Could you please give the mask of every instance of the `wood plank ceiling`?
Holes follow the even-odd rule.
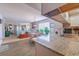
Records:
[[[79,3],[69,3],[67,4],[66,4],[58,8],[59,9],[61,13],[69,11],[74,9],[79,8]]]
[[[60,8],[56,8],[56,9],[49,12],[45,14],[44,15],[51,18],[54,18],[55,20],[60,22],[63,23],[63,26],[69,26],[70,24],[64,20],[64,19],[60,21],[59,19],[62,19],[57,17],[60,17],[58,15],[65,12],[75,9],[79,8],[79,3],[68,3],[64,5],[59,7]]]
[[[59,6],[61,7],[54,9],[56,10],[49,11],[49,12],[43,15],[50,17],[51,17],[65,12],[75,9],[79,8],[79,3],[70,3],[66,4],[62,6]]]

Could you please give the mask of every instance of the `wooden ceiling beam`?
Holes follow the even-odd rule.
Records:
[[[64,27],[69,27],[70,25],[68,22],[65,21],[64,19],[62,21],[61,18],[58,18],[58,16],[56,16],[60,14],[68,11],[79,8],[79,3],[69,3],[59,7],[59,8],[57,8],[56,9],[49,12],[48,13],[44,14],[45,16],[55,19],[56,21],[58,21],[64,24],[63,25]],[[60,19],[60,20],[59,19]],[[64,23],[63,22],[64,22]]]
[[[75,9],[79,8],[79,3],[70,3],[66,4],[62,6],[61,5],[58,9],[57,7],[56,9],[49,12],[45,14],[44,15],[48,17],[51,17],[65,12]]]
[[[59,9],[61,13],[69,11],[75,9],[79,8],[79,3],[69,3],[67,4],[66,4],[58,8]]]

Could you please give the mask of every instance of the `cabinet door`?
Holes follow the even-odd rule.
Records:
[[[36,44],[36,48],[35,46],[36,50],[35,48],[36,54],[38,56],[62,56],[62,55],[56,52],[45,47],[37,43]]]

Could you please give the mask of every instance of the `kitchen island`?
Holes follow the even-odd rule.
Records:
[[[48,48],[61,54],[61,55],[68,56],[79,56],[79,36],[77,35],[72,35],[72,37],[58,37],[58,38],[53,40],[52,43],[53,44],[46,43],[48,42],[35,38],[33,38],[34,41]],[[50,42],[50,41],[49,40],[49,42]],[[43,52],[43,51],[42,50],[42,52]]]

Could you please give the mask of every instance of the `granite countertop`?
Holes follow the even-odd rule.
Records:
[[[79,56],[79,43],[78,39],[79,41],[79,36],[74,36],[73,38],[65,37],[61,37],[57,39],[55,39],[52,41],[52,45],[48,44],[45,42],[41,42],[41,39],[40,42],[37,38],[33,38],[34,41],[42,45],[46,46],[46,47],[51,49],[65,56]],[[73,40],[72,41],[72,39],[73,39]]]

